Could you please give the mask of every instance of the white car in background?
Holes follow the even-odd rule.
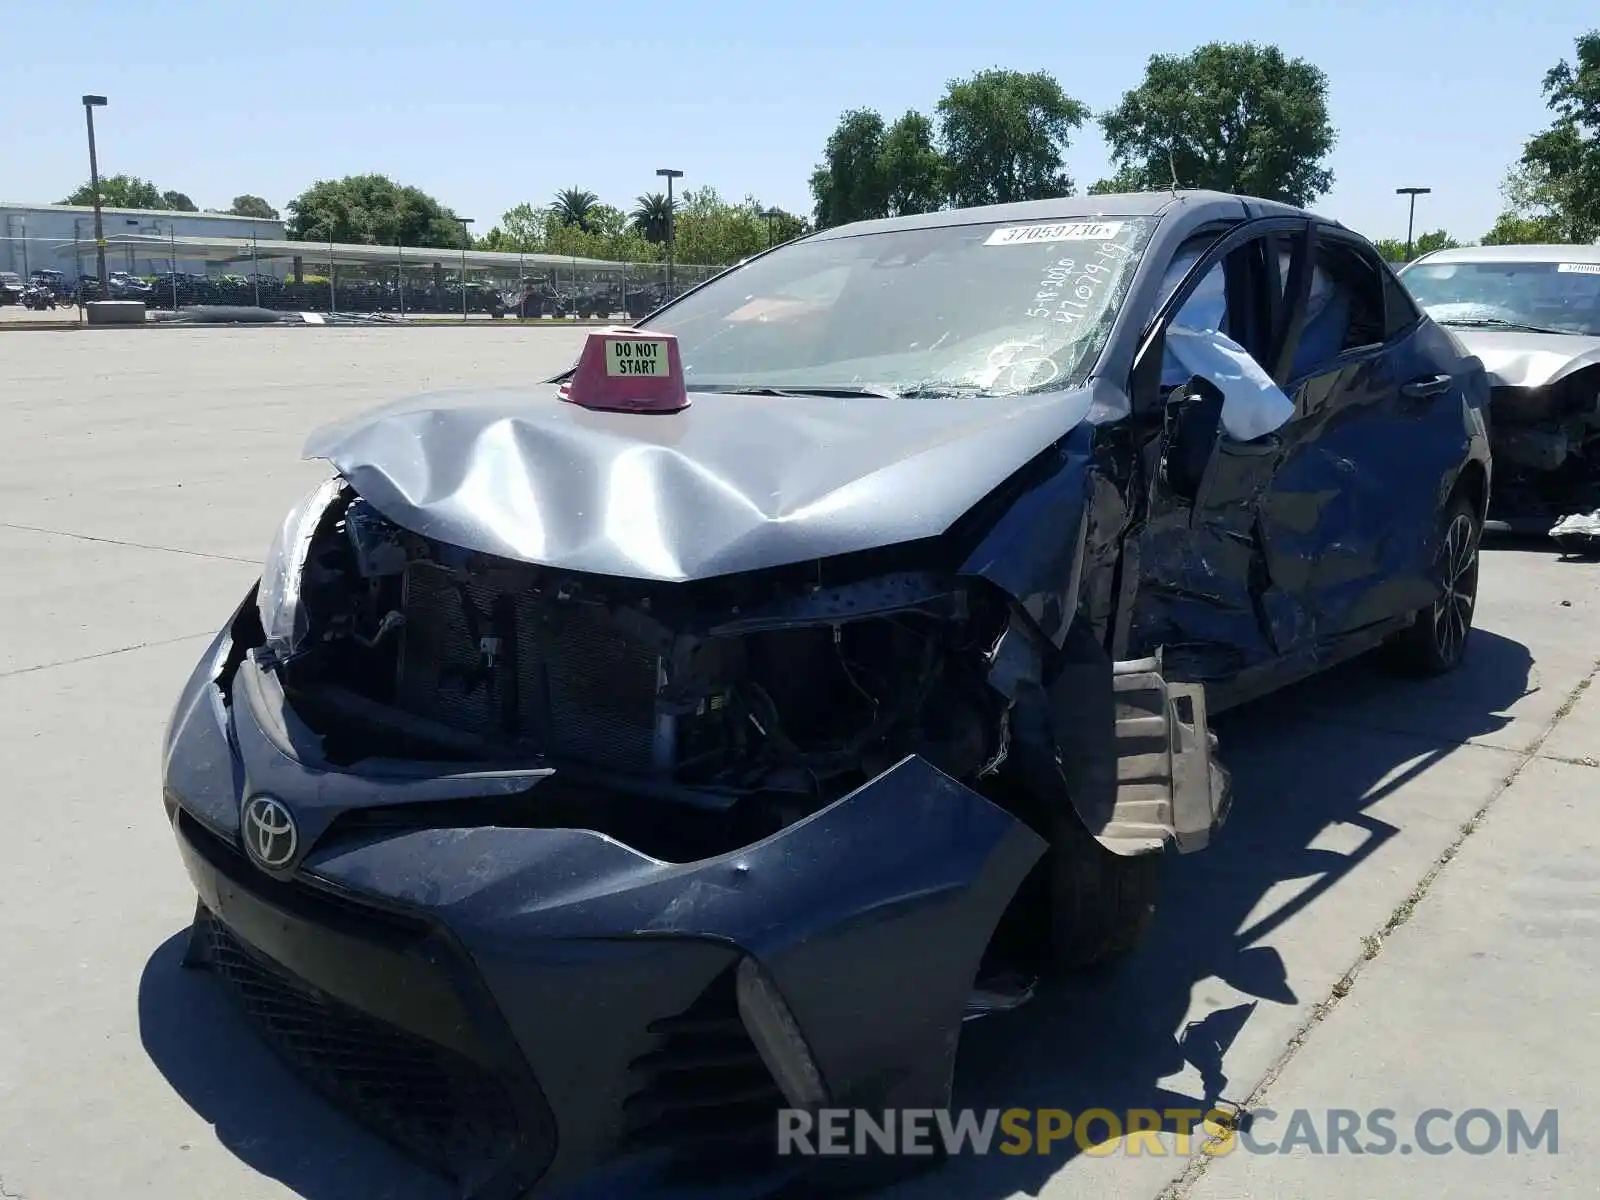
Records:
[[[1413,261],[1399,276],[1421,306],[1482,361],[1491,381],[1490,427],[1495,464],[1495,484],[1487,528],[1499,527],[1515,532],[1549,532],[1565,545],[1600,546],[1600,245],[1521,245],[1470,247],[1436,251]]]

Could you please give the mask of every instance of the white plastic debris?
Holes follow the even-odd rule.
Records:
[[[1587,513],[1571,514],[1558,521],[1550,530],[1550,537],[1565,549],[1593,552],[1600,551],[1600,509]]]
[[[1250,441],[1280,429],[1294,414],[1294,404],[1246,349],[1220,330],[1227,316],[1224,271],[1219,267],[1210,270],[1184,304],[1167,331],[1163,381],[1174,387],[1197,375],[1221,389],[1224,399],[1220,417],[1223,430],[1236,441]],[[1174,261],[1164,282],[1158,307],[1196,260],[1187,254]]]

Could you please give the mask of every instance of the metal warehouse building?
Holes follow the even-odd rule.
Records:
[[[124,270],[144,276],[174,269],[169,252],[155,253],[156,239],[182,247],[185,239],[233,239],[277,241],[286,237],[283,220],[194,212],[102,208],[103,233],[108,241],[107,270]],[[71,278],[95,272],[94,235],[94,208],[87,206],[0,203],[0,271],[12,271],[26,277],[30,271],[45,268],[61,270]],[[176,270],[203,274],[207,269],[206,258],[178,257]],[[61,255],[60,248],[76,244],[72,254]]]

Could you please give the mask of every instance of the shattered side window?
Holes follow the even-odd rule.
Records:
[[[1226,259],[1213,264],[1168,325],[1163,340],[1163,388],[1178,389],[1198,376],[1222,391],[1221,428],[1230,438],[1242,442],[1253,441],[1282,427],[1294,414],[1294,404],[1247,349],[1227,333]],[[1180,249],[1162,283],[1157,308],[1165,302],[1198,261],[1205,247]]]

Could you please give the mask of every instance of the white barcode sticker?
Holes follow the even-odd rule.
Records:
[[[1557,268],[1558,273],[1600,274],[1600,263],[1559,263]]]
[[[1122,228],[1122,222],[1074,222],[1005,227],[994,230],[983,244],[990,246],[1050,243],[1062,241],[1099,241],[1113,239]]]

